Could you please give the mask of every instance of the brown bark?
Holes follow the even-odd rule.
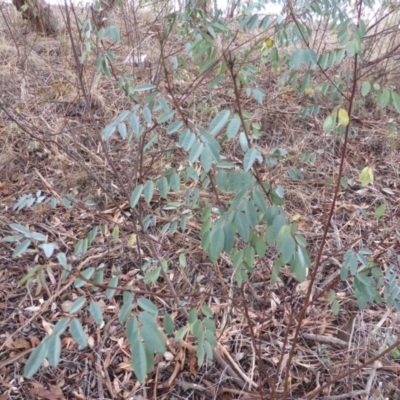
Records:
[[[22,17],[27,20],[28,20],[32,27],[35,31],[41,34],[46,35],[56,34],[60,32],[60,25],[56,18],[52,9],[50,5],[43,0],[12,0],[14,5],[18,11],[22,13]]]

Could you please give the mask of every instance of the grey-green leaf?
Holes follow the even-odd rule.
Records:
[[[235,217],[235,221],[236,227],[239,233],[243,240],[247,242],[249,239],[250,234],[249,227],[249,223],[244,213],[240,212],[238,212]]]
[[[168,314],[165,314],[164,317],[164,328],[167,335],[169,335],[173,334],[174,330],[175,327],[173,318]]]
[[[154,315],[156,315],[158,314],[158,310],[156,306],[150,300],[146,298],[139,298],[137,301],[139,306],[144,310]]]
[[[98,302],[92,300],[90,304],[89,310],[91,315],[93,319],[97,325],[101,325],[103,322],[103,315],[102,310]]]
[[[24,376],[27,378],[31,378],[38,370],[40,366],[46,357],[47,355],[48,350],[47,343],[43,342],[31,353],[31,354],[25,366],[24,371]]]
[[[106,297],[107,299],[111,299],[114,295],[116,291],[116,289],[112,289],[110,288],[106,290]],[[116,276],[114,276],[110,281],[108,286],[113,287],[117,287],[118,283],[118,277]]]
[[[132,361],[132,367],[135,373],[137,378],[141,383],[145,382],[147,370],[147,361],[146,354],[143,342],[140,340],[139,331],[134,336],[131,341]]]
[[[215,116],[210,125],[209,130],[210,135],[214,136],[217,134],[223,129],[227,122],[230,116],[230,111],[228,110],[223,110],[216,116]]]
[[[245,171],[249,171],[252,167],[256,159],[261,155],[259,151],[255,148],[254,147],[250,149],[249,149],[246,154],[244,158],[243,165],[243,167]]]
[[[211,260],[211,261],[215,261],[219,258],[220,254],[224,247],[225,239],[225,235],[223,227],[220,225],[215,225],[211,233],[210,243],[209,248],[209,256]]]
[[[166,177],[162,177],[158,182],[158,190],[160,194],[161,197],[165,199],[167,198],[167,194],[169,190],[169,186],[168,181]]]
[[[70,314],[73,314],[79,311],[83,307],[86,302],[86,298],[84,297],[78,297],[72,304],[69,311]]]
[[[167,134],[170,135],[176,132],[182,127],[183,123],[182,121],[175,121],[169,125],[166,131]]]
[[[143,190],[144,197],[146,202],[149,203],[152,199],[154,191],[154,182],[150,180],[145,183]]]
[[[14,230],[23,234],[27,237],[31,237],[31,232],[25,227],[19,224],[10,224],[10,227]]]
[[[241,121],[239,116],[237,115],[235,115],[230,121],[226,130],[226,134],[228,138],[229,139],[230,139],[234,138],[237,134],[239,130],[241,125]]]
[[[164,354],[166,350],[163,334],[157,329],[156,323],[151,320],[155,317],[145,312],[140,314],[140,320],[142,324],[141,333],[143,339],[148,347],[152,349],[155,352],[159,354]]]
[[[130,205],[133,209],[136,206],[139,200],[143,190],[143,185],[141,184],[137,186],[133,191],[130,198]]]
[[[48,350],[47,355],[49,362],[51,366],[55,367],[59,364],[61,351],[61,340],[59,336],[60,335],[54,335],[47,340],[47,346]]]
[[[12,257],[14,258],[24,253],[30,245],[32,240],[26,239],[19,245],[17,247],[14,251]]]
[[[393,91],[392,94],[393,103],[396,110],[400,115],[400,96],[396,93]]]
[[[81,323],[78,319],[74,318],[71,323],[70,326],[70,332],[73,337],[79,346],[82,348],[86,347],[87,343],[87,339]]]

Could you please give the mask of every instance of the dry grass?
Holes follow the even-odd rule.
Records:
[[[200,245],[200,221],[197,212],[190,213],[186,232],[163,236],[160,232],[164,223],[173,221],[175,211],[162,211],[163,200],[157,197],[147,209],[143,204],[140,213],[157,213],[157,224],[150,229],[158,238],[159,252],[171,266],[170,277],[176,290],[187,303],[187,309],[207,304],[215,312],[220,354],[249,385],[242,391],[225,374],[220,365],[210,360],[198,370],[191,338],[179,345],[170,339],[168,357],[158,359],[145,389],[138,384],[131,369],[129,348],[117,318],[121,305],[121,293],[109,302],[102,291],[93,294],[87,287],[77,290],[59,283],[60,272],[54,259],[46,260],[35,250],[13,260],[10,243],[0,242],[0,391],[10,399],[71,398],[149,399],[258,398],[256,386],[267,385],[261,371],[250,333],[251,328],[269,374],[281,384],[282,374],[276,367],[282,352],[282,344],[288,325],[290,315],[299,311],[303,304],[307,281],[299,285],[290,270],[284,270],[276,286],[269,283],[275,253],[269,249],[265,258],[257,260],[256,269],[243,293],[236,287],[229,261],[210,264]],[[132,102],[118,86],[118,80],[101,78],[95,68],[95,56],[91,55],[80,77],[67,34],[59,38],[41,38],[30,32],[10,7],[3,5],[0,30],[3,34],[0,44],[0,92],[10,114],[20,125],[10,120],[4,112],[0,114],[0,186],[1,194],[0,237],[11,235],[9,223],[19,223],[46,234],[66,252],[72,253],[76,242],[87,235],[93,226],[102,225],[104,229],[86,255],[73,261],[75,269],[106,263],[106,277],[115,268],[120,269],[120,283],[133,283],[135,289],[148,293],[148,288],[140,278],[143,258],[152,257],[145,241],[139,241],[141,247],[128,244],[132,233],[140,234],[130,218],[120,211],[128,209],[124,189],[130,191],[135,184],[164,174],[167,168],[183,164],[185,154],[176,148],[169,157],[167,150],[173,143],[160,125],[150,134],[159,136],[158,144],[144,156],[140,169],[137,163],[141,153],[136,142],[127,143],[114,134],[108,145],[109,160],[117,167],[118,180],[101,150],[98,133],[121,112],[131,108]],[[267,92],[263,106],[246,98],[242,99],[243,110],[253,113],[253,123],[259,123],[262,136],[257,142],[266,152],[275,147],[285,148],[289,154],[277,166],[261,171],[263,180],[285,187],[285,208],[290,216],[300,214],[299,229],[307,238],[312,261],[321,243],[323,228],[331,202],[341,151],[341,138],[323,133],[323,120],[333,106],[322,98],[322,111],[318,117],[297,118],[298,111],[315,99],[299,96],[276,85],[282,72],[267,69],[260,71],[257,84]],[[339,269],[343,254],[349,249],[369,248],[381,269],[386,270],[385,253],[399,247],[398,228],[400,217],[399,137],[396,114],[390,108],[383,110],[371,105],[364,111],[358,110],[354,124],[359,136],[350,139],[344,175],[356,183],[361,169],[366,165],[374,166],[375,184],[365,189],[355,185],[341,191],[324,252],[325,261],[315,288],[324,288]],[[387,345],[392,337],[399,336],[399,315],[376,304],[358,312],[351,283],[346,281],[334,287],[342,309],[337,317],[332,314],[329,300],[323,295],[310,306],[293,361],[290,385],[291,398],[304,398],[316,388],[347,369],[359,365]],[[125,7],[113,15],[121,29],[121,44],[105,40],[98,45],[101,51],[110,50],[115,53],[114,73],[119,76],[124,72],[132,74],[137,84],[153,80],[166,96],[168,88],[159,67],[160,47],[157,38],[161,20]],[[44,366],[33,379],[24,379],[21,374],[29,352],[45,335],[47,324],[57,321],[70,301],[81,295],[97,299],[103,307],[105,326],[98,330],[90,315],[84,310],[79,314],[92,346],[79,352],[72,339],[65,335],[60,365],[56,368]],[[220,109],[237,107],[227,79],[211,93],[207,85],[215,76],[207,76],[197,87],[198,72],[192,64],[189,76],[175,76],[173,91],[196,124],[206,126]],[[357,397],[356,392],[369,386],[369,399],[400,399],[398,360],[386,356],[372,366],[335,383],[321,398]],[[80,203],[72,210],[43,204],[17,213],[11,209],[19,197],[37,191],[60,198],[72,193]],[[152,289],[161,315],[172,312],[178,325],[187,323],[173,307],[164,283],[161,279]],[[48,264],[43,276],[26,287],[19,286],[18,281],[36,264]],[[190,181],[179,193],[171,193],[169,200],[182,202],[186,189],[199,188],[203,202],[214,201],[213,196],[202,188],[199,182]],[[239,163],[244,154],[236,141],[224,145],[223,153],[229,156],[229,161]],[[169,55],[182,50],[184,45],[173,31],[165,44],[164,54]],[[132,56],[147,55],[146,63],[138,65],[123,63],[133,48]],[[387,213],[378,223],[374,218],[374,210],[382,203],[387,203]],[[234,46],[245,49],[256,39],[244,34]],[[294,182],[288,174],[291,168],[299,168],[305,178]],[[178,267],[180,253],[187,254],[187,268]],[[305,153],[318,155],[315,162],[305,161]],[[121,236],[115,241],[110,233],[119,226]],[[96,209],[85,206],[87,199],[96,202]],[[74,38],[78,44],[78,29],[73,27]],[[65,12],[58,9],[58,17],[65,19]],[[322,335],[324,342],[309,335]],[[245,307],[252,323],[249,327]]]

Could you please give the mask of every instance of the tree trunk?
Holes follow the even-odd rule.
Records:
[[[23,19],[28,20],[32,27],[35,31],[41,34],[46,35],[56,34],[60,32],[60,25],[55,16],[54,13],[49,4],[48,4],[43,0],[12,0],[13,4],[22,15]]]

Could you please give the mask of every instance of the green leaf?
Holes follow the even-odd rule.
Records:
[[[247,152],[249,149],[249,144],[245,133],[242,130],[239,135],[239,143],[243,152]]]
[[[64,318],[60,320],[59,320],[53,328],[51,334],[54,335],[61,335],[67,328],[69,324],[70,320],[70,318]]]
[[[171,335],[174,331],[175,326],[173,318],[168,314],[165,314],[164,317],[164,328],[167,335]]]
[[[125,123],[120,123],[118,126],[118,131],[122,139],[126,139],[127,137],[127,129]]]
[[[176,132],[182,127],[183,123],[182,121],[176,121],[169,125],[166,131],[167,134],[170,135]]]
[[[384,203],[380,205],[375,211],[375,218],[379,218],[383,216],[385,214],[386,208],[386,204]]]
[[[160,194],[161,197],[165,199],[167,198],[167,195],[169,190],[169,186],[168,181],[166,177],[162,177],[158,182],[158,190]]]
[[[335,124],[335,122],[331,114],[324,120],[323,127],[324,132],[327,132],[333,129]]]
[[[214,320],[208,319],[210,318],[205,318],[203,321],[203,323],[207,330],[208,330],[215,334],[217,331],[216,327],[213,321]],[[210,342],[213,344],[211,341]],[[216,346],[216,343],[215,344]]]
[[[138,325],[138,321],[137,317],[133,316],[128,321],[126,325],[126,336],[129,343],[132,344],[132,341],[135,340],[136,336],[139,335]]]
[[[102,269],[96,271],[93,277],[93,282],[101,284],[103,284],[104,276],[104,270]],[[94,291],[96,291],[100,288],[98,287],[93,286],[92,289]]]
[[[132,113],[129,118],[129,122],[133,131],[137,138],[138,137],[139,139],[140,133],[140,124],[139,119],[136,114]]]
[[[291,234],[291,226],[287,224],[280,229],[276,240],[277,242],[277,250],[282,253],[284,263],[288,263],[293,256],[295,251],[296,244]]]
[[[290,65],[291,63],[292,68],[298,69],[300,68],[303,63],[307,69],[310,65],[316,65],[318,60],[318,58],[314,50],[310,49],[297,49],[293,54],[291,58]]]
[[[155,352],[159,354],[164,354],[166,350],[163,334],[158,330],[155,320],[154,316],[146,312],[142,312],[144,313],[140,313],[139,319],[142,324],[141,335],[146,345],[150,348]]]
[[[154,192],[154,182],[150,180],[149,181],[148,180],[144,186],[143,191],[143,192],[145,200],[148,204],[151,202]]]
[[[27,378],[31,378],[38,370],[40,366],[46,357],[48,352],[48,347],[46,342],[42,342],[31,354],[24,368],[24,376]]]
[[[368,186],[371,182],[372,184],[374,179],[373,175],[373,172],[371,167],[367,166],[361,172],[359,176],[359,180],[361,181],[362,186]]]
[[[101,325],[103,322],[103,315],[102,310],[98,302],[92,300],[90,304],[89,310],[91,315],[93,319],[97,325]]]
[[[31,238],[38,241],[45,241],[47,240],[46,236],[40,233],[34,232],[31,233]]]
[[[83,307],[86,302],[86,298],[84,297],[78,297],[72,304],[69,311],[70,314],[73,314],[77,312]]]
[[[266,240],[261,237],[257,237],[255,241],[255,249],[257,253],[260,257],[264,257],[266,252]]]
[[[188,129],[185,129],[181,134],[180,136],[179,145],[181,147],[186,151],[189,151],[192,147],[196,141],[196,135]]]
[[[392,92],[392,97],[394,106],[397,112],[400,114],[400,96],[396,93],[393,90]]]
[[[196,139],[195,143],[191,149],[189,156],[189,162],[193,163],[197,161],[204,149],[204,144],[197,139]]]
[[[155,361],[154,352],[153,350],[149,348],[149,346],[145,343],[144,345],[145,349],[147,366],[146,373],[150,373],[153,370]]]
[[[152,117],[151,112],[149,108],[150,107],[144,106],[142,112],[148,127],[150,127],[152,124]]]
[[[267,214],[266,200],[262,193],[255,187],[252,193],[252,197],[255,203],[255,204],[261,212],[265,215]]]
[[[198,362],[198,366],[199,368],[203,365],[205,356],[204,344],[203,340],[202,342],[197,344],[196,354],[197,356]]]
[[[209,130],[209,134],[213,136],[217,135],[224,127],[226,124],[230,116],[230,111],[228,110],[223,110],[216,116],[215,116],[210,125]]]
[[[31,233],[27,228],[21,225],[17,224],[10,224],[9,226],[14,230],[21,233],[25,235],[25,237],[31,237],[32,234]]]
[[[79,346],[79,347],[83,348],[87,346],[87,339],[81,323],[78,319],[74,318],[71,323],[70,326],[70,332],[73,337]]]
[[[235,217],[235,224],[238,231],[243,240],[246,242],[249,240],[250,232],[249,228],[249,224],[246,217],[244,213],[238,211]]]
[[[114,240],[118,240],[119,236],[119,226],[117,225],[115,226],[114,227],[112,233],[112,237]],[[84,253],[83,250],[82,253]]]
[[[234,246],[235,234],[234,230],[230,222],[225,222],[223,226],[224,232],[224,251],[229,254]]]
[[[172,118],[175,114],[175,112],[174,110],[170,110],[163,113],[157,120],[158,123],[161,124],[165,123],[166,122]]]
[[[184,338],[188,331],[188,327],[187,326],[183,326],[176,332],[175,336],[175,340],[178,342],[182,340]]]
[[[225,235],[223,227],[219,224],[215,224],[213,228],[211,233],[209,249],[209,256],[211,261],[217,261],[224,247],[225,241]]]
[[[211,67],[215,64],[216,64],[216,60],[217,59],[213,58],[205,62],[201,69],[200,68],[199,74],[202,75]]]
[[[91,245],[95,238],[97,234],[98,230],[97,226],[95,226],[90,232],[88,236],[88,241],[89,245]]]
[[[208,145],[206,146],[205,146],[201,154],[201,163],[205,172],[209,172],[212,166],[213,158],[213,154],[210,149]]]
[[[255,251],[253,247],[248,245],[245,249],[244,254],[243,260],[246,267],[248,271],[252,273],[254,270]]]
[[[14,242],[20,241],[24,236],[20,235],[17,235],[13,236],[8,236],[3,238],[2,241],[7,242],[13,243]],[[225,172],[224,170],[223,172]]]
[[[145,276],[144,278],[144,282],[147,284],[155,283],[159,277],[161,272],[161,266],[157,267],[157,268],[147,271]]]
[[[12,257],[14,258],[22,254],[27,250],[31,243],[31,240],[27,239],[22,242],[22,243],[17,246],[13,253]]]
[[[81,272],[81,275],[88,280],[90,279],[93,274],[95,270],[95,268],[93,267],[91,267]],[[83,279],[77,278],[74,283],[75,288],[79,288],[84,286],[87,282]]]
[[[209,342],[207,341],[205,341],[204,344],[204,349],[206,354],[209,359],[213,359],[213,353],[212,348]]]
[[[256,159],[261,156],[260,152],[255,148],[254,147],[247,151],[247,152],[244,158],[243,165],[243,167],[245,171],[249,171],[252,167]]]
[[[339,303],[337,299],[335,299],[332,303],[331,310],[332,308],[332,314],[334,315],[338,315],[340,310],[340,308]]]
[[[211,318],[213,317],[213,313],[211,309],[207,306],[206,305],[202,305],[201,308],[201,310],[204,316],[207,317]]]
[[[157,87],[156,86],[152,84],[146,83],[147,84],[142,84],[135,87],[134,90],[136,92],[148,91],[153,89]]]
[[[47,349],[48,349],[47,353],[47,357],[51,366],[56,367],[58,366],[60,360],[61,348],[61,340],[59,336],[60,335],[56,335],[49,337],[50,338],[46,341]]]
[[[254,89],[252,93],[255,100],[261,105],[262,105],[264,96],[265,96],[265,93],[263,89],[257,88],[258,89]]]
[[[106,297],[107,299],[111,299],[114,295],[116,291],[116,289],[112,289],[110,288],[106,290]],[[109,282],[108,286],[113,287],[117,287],[118,283],[118,277],[116,276],[114,276]]]
[[[146,379],[147,371],[147,359],[144,345],[140,338],[140,333],[137,329],[133,334],[130,341],[131,345],[132,357],[132,367],[138,380],[142,383],[144,383]]]
[[[197,312],[197,311],[194,307],[189,313],[188,320],[189,324],[193,325],[197,320],[198,319]]]
[[[303,266],[299,256],[297,253],[291,261],[290,266],[291,270],[295,273],[296,279],[300,282],[304,282],[306,278],[307,269]],[[285,260],[282,261],[285,262]],[[283,255],[282,258],[283,260]]]
[[[139,200],[143,190],[143,185],[141,184],[137,186],[133,191],[130,198],[130,207],[133,208],[136,206]]]
[[[227,128],[226,131],[227,138],[230,139],[234,138],[237,134],[241,126],[241,122],[240,118],[236,113],[235,115],[231,120],[229,123]]]
[[[148,299],[144,298],[139,298],[137,301],[139,306],[145,311],[149,312],[151,314],[156,315],[158,314],[158,310],[156,306]]]
[[[391,97],[391,93],[388,89],[384,89],[382,93],[380,104],[381,107],[383,108],[387,107],[390,101]]]
[[[213,331],[209,329],[207,329],[206,332],[206,337],[208,341],[211,345],[216,346],[218,344],[217,340]],[[209,321],[211,320],[207,319],[203,322]]]
[[[126,321],[130,314],[132,310],[133,306],[132,302],[124,302],[124,303],[121,309],[118,317],[120,324],[122,324]],[[133,300],[133,295],[132,298]]]

